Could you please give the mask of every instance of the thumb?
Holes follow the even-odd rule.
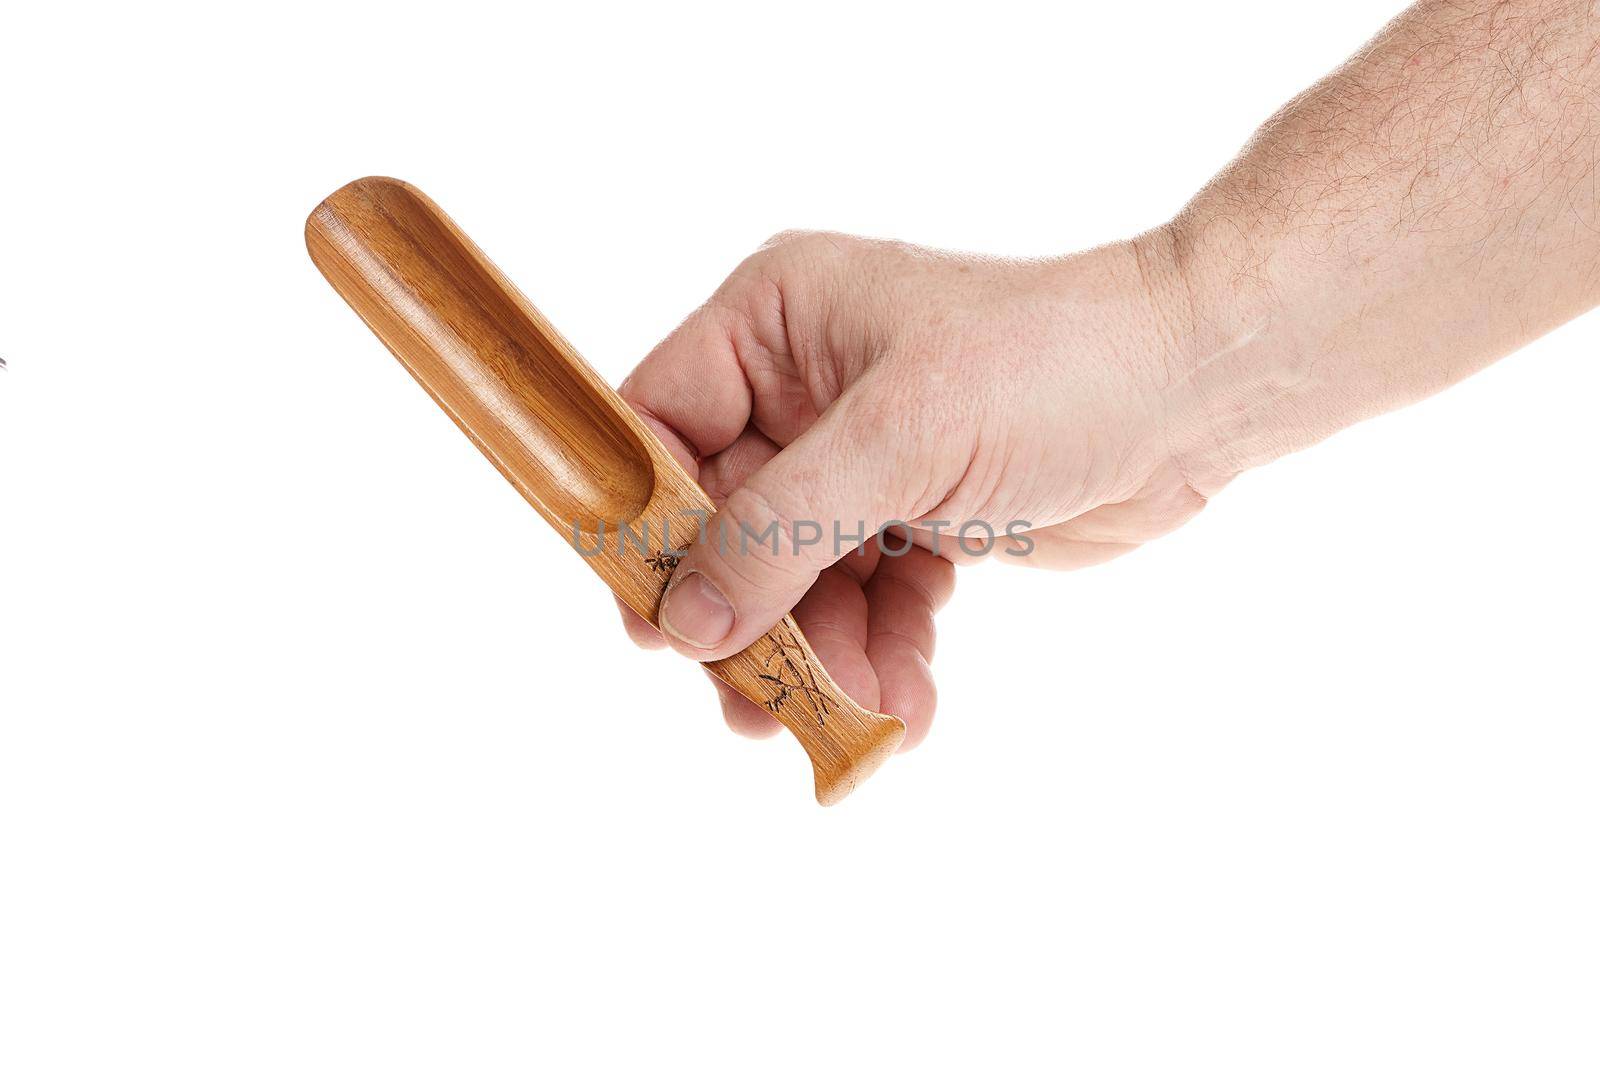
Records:
[[[895,455],[905,453],[881,418],[861,418],[864,405],[847,393],[793,442],[755,472],[732,493],[679,564],[663,598],[659,619],[663,634],[676,650],[697,660],[717,660],[733,655],[755,642],[800,600],[822,570],[872,539],[882,524],[903,517],[914,502],[902,498],[901,487],[910,482]]]

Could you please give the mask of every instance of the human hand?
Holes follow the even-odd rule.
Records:
[[[620,388],[623,395],[711,496],[719,512],[676,569],[660,610],[664,635],[624,607],[629,633],[643,646],[669,645],[696,660],[722,659],[748,646],[791,609],[831,675],[856,701],[906,721],[906,748],[926,735],[934,705],[934,614],[954,590],[953,564],[986,554],[1035,566],[1075,567],[1107,560],[1183,524],[1206,502],[1173,455],[1175,422],[1166,392],[1174,339],[1184,336],[1182,284],[1168,235],[1160,232],[1065,259],[1014,261],[952,254],[831,234],[781,234],[744,262],[705,304],[648,356]],[[725,718],[741,734],[770,735],[778,726],[763,710],[719,683]],[[782,541],[774,547],[741,539],[739,530],[762,532],[776,521]],[[864,552],[832,538],[833,529],[868,535]],[[875,531],[898,519],[913,544]]]
[[[1322,439],[1352,423],[1428,396],[1600,303],[1600,218],[1591,99],[1600,89],[1591,6],[1574,0],[1417,3],[1338,70],[1287,105],[1173,221],[1136,239],[1063,259],[1006,262],[826,234],[784,235],[754,255],[634,372],[621,391],[720,505],[716,520],[678,566],[661,606],[666,642],[696,660],[722,659],[754,641],[791,607],[834,678],[859,702],[906,720],[908,745],[925,735],[933,706],[933,612],[950,594],[961,523],[982,519],[996,534],[997,558],[1067,568],[1105,560],[1179,526],[1235,474]],[[873,531],[892,520],[910,520],[915,549],[895,558],[878,546],[857,557],[830,535],[800,544],[798,525]],[[779,550],[717,551],[730,531],[763,531],[775,521],[784,532]],[[764,712],[724,689],[725,716],[745,733],[775,730]],[[663,639],[635,616],[628,628],[642,644]],[[1014,520],[1032,524],[1023,537],[1002,536]]]

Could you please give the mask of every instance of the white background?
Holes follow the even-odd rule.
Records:
[[[1179,534],[1096,571],[1050,576],[991,565],[967,570],[940,624],[940,714],[929,742],[833,810],[813,806],[806,760],[787,736],[760,745],[728,735],[697,668],[627,644],[604,590],[388,356],[305,258],[301,221],[323,194],[368,172],[407,177],[439,201],[613,382],[772,230],[823,226],[996,253],[1052,253],[1128,235],[1168,218],[1274,108],[1362,43],[1399,4],[1149,1],[1135,4],[433,5],[12,5],[0,38],[0,449],[0,1063],[32,1064],[899,1063],[945,1059],[1094,1064],[1591,1064],[1600,1056],[1600,702],[1596,698],[1595,426],[1600,318],[1580,320],[1449,393],[1242,478]]]

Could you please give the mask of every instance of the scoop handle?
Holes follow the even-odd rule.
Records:
[[[792,616],[788,615],[746,650],[726,659],[704,664],[706,670],[767,711],[796,737],[812,762],[817,802],[829,806],[844,798],[898,749],[906,728],[899,719],[864,709],[837,686],[817,657]],[[644,557],[645,569],[654,579],[642,589],[633,581],[611,582],[614,592],[655,626],[662,595],[681,554],[713,511],[712,501],[680,465],[663,451],[664,466],[658,466],[656,487],[643,528],[646,533],[673,530],[672,551],[657,550]]]
[[[339,189],[320,204],[305,224],[308,250],[318,269],[443,409],[537,511],[564,535],[624,603],[655,624],[662,594],[684,542],[662,545],[664,530],[695,534],[713,507],[703,491],[630,408],[439,207],[416,188],[391,178],[365,178]],[[863,709],[830,679],[791,616],[784,619],[750,648],[705,668],[770,713],[796,736],[813,763],[817,800],[826,806],[843,798],[897,749],[905,729],[898,719]],[[622,525],[645,535],[638,540],[615,536]]]

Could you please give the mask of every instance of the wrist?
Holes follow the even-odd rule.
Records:
[[[1259,401],[1272,374],[1264,327],[1271,319],[1265,302],[1245,288],[1225,264],[1239,261],[1237,248],[1225,248],[1218,239],[1202,240],[1182,217],[1131,239],[1127,244],[1138,264],[1139,279],[1161,340],[1154,347],[1153,405],[1165,454],[1193,489],[1208,497],[1239,473],[1273,458],[1261,438],[1271,415]]]
[[[1317,285],[1284,285],[1274,276],[1284,263],[1276,241],[1244,219],[1201,216],[1191,211],[1138,238],[1147,258],[1165,263],[1164,271],[1155,273],[1168,295],[1160,299],[1178,328],[1177,342],[1169,346],[1160,400],[1167,443],[1172,460],[1196,490],[1207,496],[1238,474],[1314,443],[1352,421],[1331,398],[1339,394],[1346,346],[1336,326],[1341,318],[1359,315],[1360,285],[1323,277],[1334,298],[1319,301]]]

